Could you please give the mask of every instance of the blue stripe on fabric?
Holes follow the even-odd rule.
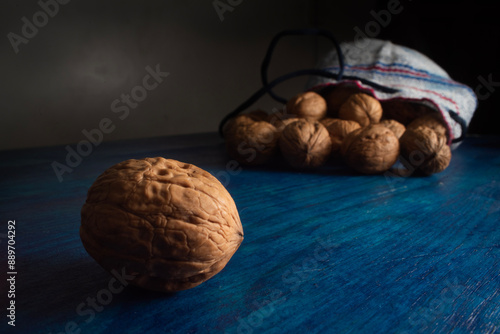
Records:
[[[464,88],[474,94],[471,88],[463,84],[458,83],[454,82],[445,82],[438,80],[427,78],[423,78],[421,77],[398,73],[390,73],[376,70],[372,69],[368,70],[355,69],[349,68],[348,71],[365,73],[368,72],[375,72],[379,75],[384,76],[398,76],[398,77],[414,79],[424,81],[435,83],[448,86]],[[336,67],[329,67],[325,70],[334,70],[339,67],[335,66]],[[352,67],[347,65],[344,67]],[[358,66],[364,66],[362,65],[355,65]],[[442,78],[441,76],[437,78]]]
[[[443,78],[442,76],[417,68],[414,67],[410,65],[402,63],[396,63],[388,64],[378,61],[372,64],[358,64],[354,66],[366,66],[381,65],[385,67],[389,68],[393,66],[397,66],[413,70],[413,71],[418,72],[429,75],[430,76],[436,77]],[[350,66],[346,64],[345,66]],[[450,80],[451,79],[447,78],[446,79]]]

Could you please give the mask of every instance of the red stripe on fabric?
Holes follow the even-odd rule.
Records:
[[[382,67],[378,65],[364,66],[350,66],[346,65],[346,67],[359,70],[378,70],[382,72],[395,72],[409,74],[418,77],[428,78],[432,79],[437,80],[437,78],[434,78],[430,75],[426,73],[423,73],[415,71],[400,69],[395,68],[391,67]],[[442,77],[439,77],[439,80],[449,83],[460,84],[453,80]]]
[[[364,66],[351,66],[350,68],[354,69],[365,70],[374,70],[372,69],[378,70],[384,72],[394,72],[410,74],[415,76],[428,78],[431,77],[427,74],[424,74],[413,71],[400,69],[392,68],[384,68],[377,65],[373,65],[375,66],[362,67]]]

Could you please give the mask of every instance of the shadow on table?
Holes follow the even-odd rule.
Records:
[[[415,178],[425,178],[429,176],[415,168],[409,169],[399,162],[395,163],[388,171],[380,173],[370,174],[366,174],[359,172],[340,161],[333,160],[318,168],[295,168],[286,163],[283,159],[278,158],[264,165],[251,166],[243,165],[240,166],[243,170],[274,173],[296,173],[317,175],[357,177],[361,176],[368,177],[379,177],[383,176],[392,177],[401,177],[406,178],[410,177]]]
[[[356,176],[363,175],[339,161],[330,161],[324,165],[320,167],[314,168],[295,168],[291,166],[282,158],[277,157],[266,164],[254,166],[248,165],[238,165],[244,170],[265,172],[290,173],[304,173],[322,175]]]
[[[62,259],[35,259],[31,258],[29,263],[19,263],[18,284],[16,295],[16,301],[20,313],[26,313],[32,323],[45,323],[48,327],[57,324],[64,327],[64,323],[71,321],[77,322],[88,319],[93,309],[95,314],[116,307],[120,307],[120,303],[141,303],[159,299],[168,299],[176,294],[164,293],[144,290],[130,285],[120,273],[114,276],[103,269],[89,257],[75,259],[71,262],[69,256]]]

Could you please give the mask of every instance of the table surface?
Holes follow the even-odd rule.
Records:
[[[0,152],[1,202],[2,229],[0,233],[2,297],[1,333],[286,333],[500,333],[500,137],[469,137],[453,153],[451,165],[444,172],[427,177],[363,176],[337,163],[314,172],[297,171],[278,163],[267,167],[234,169],[225,153],[223,141],[215,134],[194,135],[103,143],[99,145],[59,182],[52,166],[53,161],[64,163],[67,151],[64,146]],[[161,156],[195,164],[217,176],[227,187],[238,207],[245,234],[243,243],[225,268],[210,280],[193,289],[171,294],[151,292],[130,286],[122,289],[108,284],[117,282],[86,253],[79,238],[80,212],[88,189],[99,174],[112,165],[126,159]],[[7,324],[7,265],[7,223],[15,219],[15,307],[15,329]]]

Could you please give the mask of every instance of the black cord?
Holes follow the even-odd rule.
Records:
[[[261,66],[261,78],[263,86],[268,86],[268,70],[274,50],[278,43],[283,37],[287,36],[304,35],[321,36],[325,37],[331,41],[335,46],[339,61],[339,71],[337,75],[337,79],[339,82],[342,78],[344,70],[344,57],[341,49],[339,44],[331,32],[326,30],[309,28],[311,29],[306,29],[286,30],[281,32],[274,37],[271,42],[269,46]],[[287,99],[281,97],[277,95],[269,88],[268,93],[272,98],[281,103],[286,103]]]
[[[448,110],[448,112],[453,120],[457,122],[461,127],[461,133],[460,137],[452,139],[452,143],[456,143],[462,141],[465,137],[467,130],[467,125],[466,121],[455,112],[451,110]]]
[[[342,79],[355,80],[360,82],[382,92],[389,93],[394,93],[399,91],[397,89],[389,88],[365,79],[352,76],[343,76],[344,68],[344,58],[340,46],[330,32],[324,30],[312,29],[300,29],[298,30],[290,30],[284,31],[275,36],[271,42],[261,67],[261,74],[263,86],[239,106],[223,118],[219,125],[219,134],[223,137],[223,128],[227,121],[241,112],[248,108],[267,93],[280,103],[285,104],[288,100],[274,94],[272,89],[279,84],[289,79],[304,75],[317,76],[333,79],[339,81]],[[336,48],[339,60],[339,72],[335,73],[322,69],[306,69],[294,71],[283,75],[268,83],[267,72],[275,46],[281,38],[289,35],[317,35],[324,36],[332,41]]]
[[[234,110],[225,116],[221,121],[219,125],[219,134],[223,137],[223,128],[226,122],[231,118],[235,116],[244,110],[248,108],[258,100],[264,95],[269,92],[272,88],[285,81],[292,78],[305,75],[319,75],[330,78],[334,79],[338,79],[338,75],[334,73],[325,70],[317,69],[308,69],[304,70],[301,70],[286,74],[281,76],[269,83],[265,86],[261,88]]]

